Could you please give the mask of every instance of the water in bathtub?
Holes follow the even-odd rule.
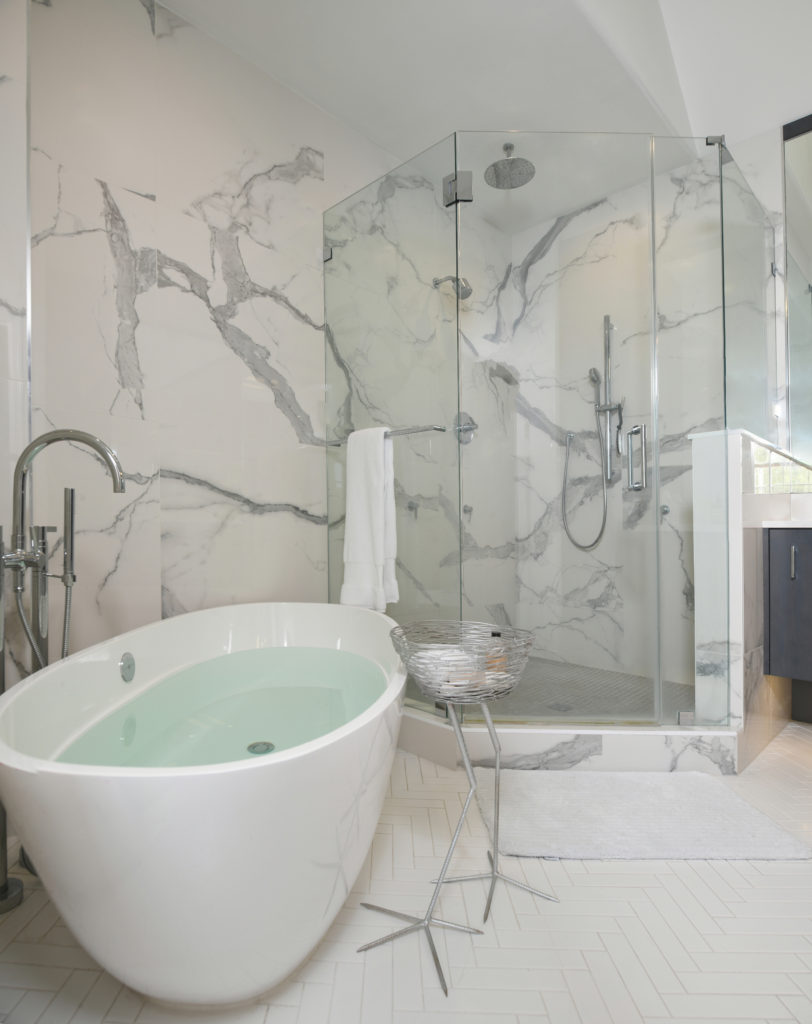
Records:
[[[358,716],[385,691],[385,675],[375,663],[359,655],[334,649],[300,647],[272,647],[230,653],[174,672],[100,720],[67,746],[56,760],[77,764],[139,767],[194,766],[268,756],[309,741],[334,730]]]

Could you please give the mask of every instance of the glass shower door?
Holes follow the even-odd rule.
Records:
[[[543,719],[623,723],[660,721],[658,601],[659,490],[651,220],[651,139],[643,136],[458,132],[458,167],[473,172],[473,201],[459,207],[459,272],[471,283],[470,297],[460,301],[460,405],[480,425],[473,442],[461,448],[462,562],[462,617],[510,623],[534,632],[533,654],[521,684],[493,709],[502,720]]]
[[[352,430],[381,425],[400,432],[393,439],[396,508],[398,601],[389,605],[386,612],[401,623],[424,618],[460,618],[458,445],[453,427],[458,409],[455,209],[444,206],[443,179],[454,170],[454,140],[451,136],[325,212],[326,403],[329,601],[338,603],[343,577],[344,518],[346,503],[346,437]],[[408,694],[420,698],[413,686]]]
[[[719,651],[727,633],[727,604],[719,600],[715,587],[695,586],[695,550],[707,565],[708,546],[725,564],[726,536],[708,536],[704,515],[694,508],[694,436],[707,435],[724,448],[724,439],[715,435],[725,427],[724,293],[722,278],[721,186],[719,148],[702,138],[690,139],[654,139],[653,205],[656,262],[659,473],[660,620],[663,721],[670,724],[704,720],[704,698],[697,703],[697,687],[707,691],[720,664]],[[716,574],[726,581],[726,571]]]

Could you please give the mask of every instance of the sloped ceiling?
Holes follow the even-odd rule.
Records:
[[[166,7],[267,72],[272,77],[351,126],[397,158],[404,160],[455,130],[523,129],[527,130],[618,131],[687,134],[688,122],[659,6],[649,0],[399,0],[221,0],[167,0]]]
[[[779,0],[769,5],[762,0],[658,0],[694,134],[725,134],[730,142],[750,138],[812,113],[812,77],[809,54],[812,43],[812,2],[808,0]]]

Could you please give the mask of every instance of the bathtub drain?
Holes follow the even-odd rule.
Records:
[[[247,746],[247,750],[252,754],[264,754],[272,751],[275,749],[275,745],[268,741],[256,741],[251,743]]]

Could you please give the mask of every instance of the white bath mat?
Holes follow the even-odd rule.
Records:
[[[504,769],[501,773],[499,845],[501,854],[568,859],[667,859],[790,860],[811,858],[812,850],[732,792],[722,781],[702,772],[611,772],[523,770]],[[478,804],[491,836],[493,819],[493,769],[475,768]]]

